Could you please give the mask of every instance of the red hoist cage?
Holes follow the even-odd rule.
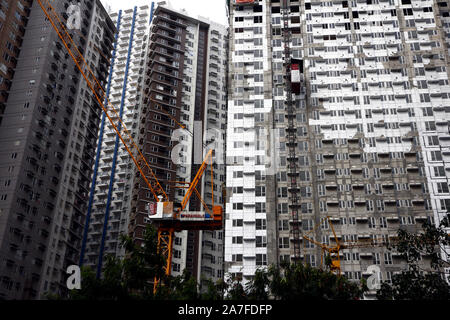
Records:
[[[118,110],[110,103],[105,90],[97,79],[69,33],[64,22],[48,0],[36,0],[67,50],[89,87],[129,154],[155,199],[155,203],[149,204],[149,216],[158,227],[158,250],[167,259],[164,269],[166,276],[170,274],[172,259],[173,236],[175,232],[185,230],[222,230],[223,211],[222,207],[214,204],[214,195],[212,190],[212,204],[211,208],[207,205],[196,188],[207,168],[208,163],[211,167],[211,183],[213,178],[213,150],[209,151],[192,182],[174,181],[177,188],[183,188],[188,189],[181,203],[181,207],[174,210],[173,202],[171,202],[150,166],[134,140],[130,132],[120,118]],[[185,211],[190,199],[194,193],[201,202],[204,210],[196,212]],[[154,290],[156,291],[160,279],[154,279]]]

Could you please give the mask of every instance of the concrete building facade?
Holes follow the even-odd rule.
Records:
[[[34,1],[31,10],[8,99],[0,128],[0,240],[0,298],[5,299],[41,299],[48,293],[66,294],[66,271],[68,266],[78,264],[85,218],[87,210],[89,190],[101,111],[66,49],[46,18],[38,3]],[[99,1],[85,1],[78,4],[80,11],[80,28],[72,31],[73,38],[100,82],[105,86],[115,29],[114,25]],[[62,19],[68,19],[69,1],[59,1],[51,3]]]
[[[445,4],[438,1],[382,0],[324,1],[319,2],[255,0],[245,4],[240,1],[230,1],[230,41],[227,144],[227,193],[225,239],[225,271],[246,281],[252,278],[256,269],[286,261],[300,261],[316,266],[320,265],[321,249],[302,237],[307,234],[319,242],[332,245],[335,241],[329,224],[322,219],[329,216],[339,240],[345,243],[356,243],[367,240],[381,243],[393,238],[400,227],[416,232],[424,221],[439,222],[446,213],[449,196],[448,182],[449,96],[448,14]],[[341,250],[341,270],[349,279],[358,280],[368,275],[368,266],[378,266],[380,280],[390,281],[393,274],[404,268],[404,261],[381,246],[368,246],[359,248]],[[299,65],[299,88],[292,85],[290,69],[292,64]]]

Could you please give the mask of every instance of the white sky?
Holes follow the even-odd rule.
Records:
[[[226,0],[169,0],[170,4],[177,9],[186,9],[189,14],[193,17],[201,16],[208,18],[212,21],[226,25],[228,24],[226,14]],[[123,9],[128,9],[133,7],[148,4],[150,7],[152,0],[102,0],[103,4],[110,5],[113,12]],[[155,7],[157,2],[162,0],[155,0]]]

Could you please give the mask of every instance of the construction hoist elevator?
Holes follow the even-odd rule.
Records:
[[[288,158],[287,156],[288,166],[288,180],[290,183],[289,190],[289,208],[291,227],[292,248],[291,253],[291,259],[295,262],[299,261],[301,257],[300,243],[302,239],[301,232],[301,221],[299,213],[301,207],[300,190],[298,186],[298,179],[299,173],[297,169],[297,163],[298,159],[296,155],[297,141],[296,135],[297,131],[295,122],[296,118],[295,101],[295,94],[300,94],[300,73],[302,70],[302,64],[300,60],[292,59],[290,45],[291,45],[292,35],[289,24],[290,20],[290,13],[289,0],[282,0],[282,29],[284,52],[284,64],[286,72],[285,77],[285,85],[286,95],[285,106],[286,116],[288,121],[287,136]]]

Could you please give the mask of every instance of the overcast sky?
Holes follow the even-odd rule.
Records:
[[[194,17],[201,16],[206,17],[213,21],[226,25],[228,24],[226,16],[225,0],[169,0],[170,4],[175,8],[180,9],[185,8],[188,13]],[[117,11],[121,9],[127,9],[132,7],[137,6],[148,4],[150,7],[152,0],[102,0],[103,3],[110,5],[113,11]],[[161,0],[156,0],[158,1],[154,1],[156,7],[156,2],[159,2]]]

